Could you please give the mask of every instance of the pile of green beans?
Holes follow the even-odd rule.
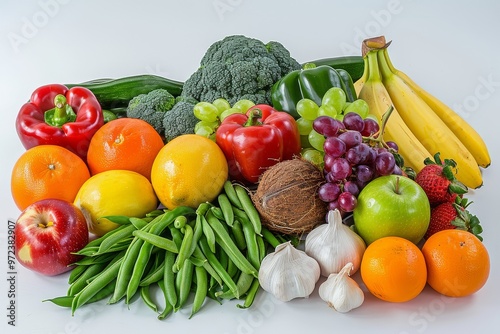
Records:
[[[222,304],[223,300],[238,299],[243,301],[236,306],[244,309],[251,306],[260,287],[258,280],[258,271],[262,260],[269,250],[292,238],[271,232],[262,226],[260,217],[252,202],[248,192],[243,186],[226,181],[223,190],[212,203],[201,203],[198,208],[180,207],[170,210],[156,210],[141,218],[116,216],[107,217],[121,226],[90,242],[78,252],[82,257],[75,265],[69,276],[69,288],[66,295],[46,300],[64,307],[70,307],[73,315],[83,305],[106,299],[110,305],[123,300],[127,305],[139,298],[162,319],[185,306],[192,293],[191,317],[198,312],[209,298]],[[161,308],[155,301],[152,292],[158,286],[164,298]]]

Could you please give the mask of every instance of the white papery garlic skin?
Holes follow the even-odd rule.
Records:
[[[364,294],[355,280],[348,276],[353,267],[353,263],[347,263],[338,274],[330,274],[326,281],[320,285],[318,292],[321,299],[327,302],[328,306],[339,312],[344,313],[361,306],[364,301]]]
[[[305,242],[305,250],[306,254],[312,257],[319,263],[321,270],[321,275],[327,277],[333,273],[338,273],[347,263],[352,262],[353,266],[352,275],[358,270],[361,262],[362,256],[366,248],[364,240],[347,226],[343,224],[341,215],[339,211],[336,209],[328,211],[327,223],[318,226],[311,231],[307,236]]]
[[[261,287],[266,291],[272,294],[278,299],[285,302],[293,299],[302,297],[307,298],[313,291],[320,276],[320,268],[318,262],[302,251],[297,249],[288,241],[277,246],[274,252],[267,255],[262,261],[260,267],[258,276]]]

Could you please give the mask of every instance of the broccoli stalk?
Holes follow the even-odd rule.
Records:
[[[216,42],[210,46],[201,60],[199,69],[188,78],[184,84],[181,96],[192,97],[197,100],[211,102],[218,98],[225,98],[231,105],[242,99],[248,99],[257,104],[262,103],[271,104],[270,92],[274,83],[290,72],[301,68],[300,64],[293,58],[285,47],[278,42],[272,41],[266,44],[258,40],[239,35],[233,35]]]

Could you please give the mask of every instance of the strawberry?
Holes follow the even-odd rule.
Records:
[[[445,202],[453,202],[456,197],[464,195],[468,191],[467,187],[455,178],[456,162],[450,159],[441,160],[438,152],[434,157],[434,161],[428,158],[424,161],[425,165],[416,175],[415,180],[422,188],[426,194],[432,207]]]
[[[445,202],[438,205],[431,209],[431,214],[429,226],[425,235],[424,238],[427,239],[433,234],[446,229],[457,229],[469,231],[477,236],[481,240],[483,239],[479,234],[483,231],[478,218],[470,213],[466,208],[473,202],[467,202],[469,200],[458,197],[457,196],[454,202]]]

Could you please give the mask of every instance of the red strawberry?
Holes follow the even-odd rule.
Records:
[[[446,229],[455,229],[455,228],[468,231],[474,234],[482,241],[482,237],[478,235],[483,231],[478,218],[470,213],[467,209],[467,206],[472,203],[464,199],[457,197],[455,202],[445,202],[438,205],[431,209],[431,216],[429,226],[424,238],[427,239],[433,234]]]
[[[452,160],[446,159],[442,162],[438,152],[434,157],[436,161],[433,161],[429,158],[424,161],[426,165],[416,176],[415,181],[422,187],[426,194],[432,207],[445,202],[453,202],[457,195],[462,195],[468,191],[467,187],[456,179],[454,171],[456,168],[456,163]]]

